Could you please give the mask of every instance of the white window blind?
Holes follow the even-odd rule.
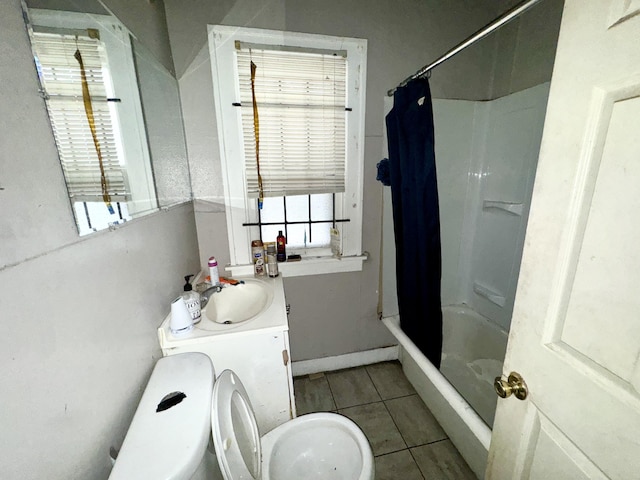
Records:
[[[92,102],[92,106],[102,157],[108,191],[113,201],[128,200],[130,196],[125,171],[120,161],[110,106],[107,100],[106,77],[108,73],[105,50],[99,39],[80,36],[35,31],[33,35],[33,43],[39,75],[46,94],[48,110],[70,198],[74,201],[102,201],[101,175],[98,157],[87,119],[83,99],[80,66],[74,55],[77,49],[81,52]]]
[[[247,47],[243,45],[236,52],[241,107],[247,193],[250,198],[258,198],[258,176],[255,147],[254,122],[251,86],[251,61],[257,66],[255,83],[256,99],[259,118],[260,172],[263,182],[263,194],[267,197],[321,193],[345,192],[346,118],[346,77],[347,65],[346,52],[322,53],[294,50],[282,50]]]

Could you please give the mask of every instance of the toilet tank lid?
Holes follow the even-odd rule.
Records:
[[[213,366],[209,357],[200,353],[185,353],[162,358],[156,363],[129,428],[109,480],[140,479],[167,480],[188,479],[196,470],[204,454],[210,434],[211,394],[215,376]]]

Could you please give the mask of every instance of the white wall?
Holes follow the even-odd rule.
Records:
[[[0,477],[4,479],[79,479],[106,478],[109,466],[108,455],[110,445],[119,447],[155,361],[161,356],[155,330],[168,313],[171,300],[179,293],[182,273],[195,271],[197,263],[192,206],[186,205],[139,219],[117,231],[94,234],[89,239],[54,250],[0,271],[0,305],[2,332],[0,339],[0,361],[3,365],[0,446],[3,460],[0,464]]]
[[[119,447],[155,360],[160,356],[155,329],[169,311],[169,303],[180,291],[182,275],[197,270],[198,264],[193,207],[188,204],[136,220],[116,230],[97,233],[79,240],[43,101],[38,94],[38,85],[19,0],[0,1],[0,186],[0,363],[3,369],[0,384],[0,476],[3,480],[52,479],[104,479],[109,475],[109,446]],[[154,23],[153,7],[138,6],[148,22]]]
[[[196,218],[202,266],[212,254],[223,264],[229,262],[218,143],[207,40],[207,24],[225,24],[364,38],[368,39],[368,66],[364,181],[363,249],[371,254],[362,272],[343,274],[301,277],[285,281],[287,299],[292,308],[290,316],[292,359],[301,360],[342,354],[390,345],[396,342],[377,318],[381,243],[382,186],[375,180],[377,163],[381,158],[383,128],[383,100],[388,90],[433,58],[495,17],[498,6],[491,0],[472,2],[458,0],[447,2],[412,0],[369,2],[365,0],[338,1],[286,0],[249,0],[200,2],[186,9],[180,0],[166,0],[167,18],[172,49],[179,77],[194,195],[196,199]],[[495,42],[490,42],[466,52],[435,74],[432,81],[436,94],[461,98],[486,98],[490,93],[490,85],[482,81],[492,70]]]
[[[470,199],[467,220],[472,225],[467,236],[473,242],[465,244],[465,249],[461,250],[460,261],[469,265],[468,275],[464,279],[465,303],[492,320],[505,330],[509,330],[530,203],[545,115],[549,84],[543,84],[484,104],[488,114],[482,122],[486,132],[483,149],[477,152],[479,160],[469,176],[476,185],[470,188]],[[485,295],[479,294],[478,290],[498,296],[491,301]],[[504,206],[512,211],[507,211],[496,206]],[[485,202],[505,202],[499,205]]]
[[[553,68],[556,47],[564,0],[544,0],[524,14],[500,29],[494,34],[497,44],[491,94],[490,98],[494,99],[530,88],[550,80]],[[521,0],[502,0],[502,11],[512,7]]]

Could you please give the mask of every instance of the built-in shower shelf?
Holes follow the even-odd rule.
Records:
[[[523,203],[515,203],[499,201],[483,200],[483,210],[495,209],[506,213],[512,215],[518,216],[522,216],[523,212]]]
[[[473,287],[473,291],[480,296],[485,298],[496,305],[500,307],[504,307],[506,300],[505,296],[479,283],[474,282]]]

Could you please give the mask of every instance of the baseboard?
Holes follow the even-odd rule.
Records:
[[[385,347],[365,351],[357,352],[335,356],[292,362],[292,372],[294,376],[299,376],[322,372],[331,371],[354,367],[398,359],[398,345]]]

